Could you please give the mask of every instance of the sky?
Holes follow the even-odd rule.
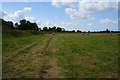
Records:
[[[2,14],[0,17],[7,21],[13,21],[14,23],[18,22],[18,24],[20,20],[24,19],[28,20],[32,22],[36,22],[37,23],[39,27],[43,28],[44,27],[51,27],[55,26],[64,28],[67,30],[73,30],[90,31],[99,31],[108,29],[111,30],[118,30],[118,2],[86,2],[80,1],[76,2],[72,1],[64,2],[64,0],[59,0],[59,2],[57,2],[54,0],[53,0],[50,2],[13,2],[2,2],[2,8],[0,11]]]

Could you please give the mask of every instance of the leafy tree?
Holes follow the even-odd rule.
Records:
[[[43,27],[43,31],[48,31],[48,28],[47,27]]]
[[[73,32],[75,32],[75,30],[70,31]]]
[[[13,27],[13,22],[11,21],[6,21],[2,19],[0,19],[1,22],[2,20],[2,25],[7,25],[5,26],[11,29],[15,29],[14,25]]]
[[[35,30],[35,31],[39,30],[39,29],[36,23],[32,23],[29,21],[24,20],[20,20],[20,26],[19,24],[18,29],[23,30]]]
[[[90,33],[90,31],[87,32]]]
[[[15,28],[19,29],[18,28],[18,25],[19,27],[18,23],[15,23]]]
[[[58,27],[57,28],[57,32],[62,32],[62,28]]]
[[[106,32],[109,33],[111,31],[107,29],[106,28]]]
[[[65,30],[66,29],[62,28],[62,32],[65,32]]]
[[[77,30],[77,32],[82,32],[79,30]]]
[[[52,29],[50,26],[48,30],[51,31]]]
[[[40,32],[41,30],[41,28],[37,28],[39,29]]]
[[[53,28],[52,26],[52,30],[55,30],[56,29],[55,25]]]

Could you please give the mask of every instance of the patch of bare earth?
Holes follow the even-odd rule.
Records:
[[[57,60],[55,56],[54,57],[54,53],[53,55],[48,57],[47,67],[48,65],[49,67],[46,71],[46,75],[45,73],[44,78],[62,78],[62,75],[60,74],[61,72],[61,67],[58,66]],[[55,48],[54,44],[55,46],[55,36],[53,36],[48,45],[47,50],[49,52],[51,52],[51,54],[56,52],[57,48]],[[49,53],[48,52],[48,54],[49,54]]]
[[[47,64],[50,68],[45,71],[47,72],[44,77],[47,78],[60,78],[60,69],[61,71],[60,67],[58,67],[56,59],[54,57],[50,57],[52,58],[49,58],[49,60]]]

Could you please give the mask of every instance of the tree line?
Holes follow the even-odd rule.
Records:
[[[2,23],[2,25],[6,25],[7,26],[11,29],[22,30],[32,30],[39,31],[43,31],[48,32],[46,31],[60,32],[65,31],[65,29],[60,27],[54,27],[56,26],[51,27],[47,28],[49,27],[43,27],[43,29],[39,28],[37,24],[35,23],[31,23],[30,21],[26,21],[24,18],[24,20],[20,20],[18,25],[18,23],[13,24],[13,22],[11,21],[6,21],[2,19],[0,19],[0,20]]]
[[[81,33],[120,33],[120,31],[111,31],[107,29],[102,31],[92,31],[94,32],[86,31],[88,32],[84,31],[78,30],[77,31],[73,30],[72,31],[68,31],[63,28],[54,26],[52,27],[46,27],[48,26],[41,28],[40,29],[36,23],[31,23],[31,22],[24,19],[19,21],[19,25],[18,23],[13,24],[13,22],[11,21],[6,21],[2,19],[0,19],[0,22],[2,22],[2,25],[9,26],[7,27],[11,29],[22,30],[32,30],[37,31],[50,32],[63,32],[72,33],[76,32]]]

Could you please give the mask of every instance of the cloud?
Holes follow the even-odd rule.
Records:
[[[118,0],[105,0],[107,1],[103,0],[99,0],[101,1],[95,0],[90,1],[92,0],[52,0],[52,5],[60,8],[61,7],[65,6],[69,6],[69,8],[65,8],[65,12],[70,15],[70,18],[73,19],[78,19],[83,20],[81,19],[87,20],[91,20],[96,19],[90,15],[87,14],[92,13],[104,12],[108,11],[117,10],[118,8],[118,2],[117,4]],[[76,3],[77,1],[77,5]]]
[[[1,10],[0,11],[0,18],[5,18],[3,17],[8,15],[7,14],[5,11]]]
[[[39,20],[36,20],[36,25],[37,23],[40,27],[41,24]]]
[[[32,22],[36,22],[36,19],[33,17],[25,17],[26,20]]]
[[[93,24],[92,23],[88,23],[87,26],[93,26]]]
[[[76,3],[74,1],[76,0],[52,0],[52,5],[59,8],[67,5],[73,7],[75,7],[74,3]]]
[[[6,12],[2,11],[2,15],[4,15],[4,19],[7,21],[13,21],[13,23],[19,22],[20,20],[27,19],[25,20],[29,21],[33,23],[36,22],[39,27],[41,24],[39,20],[37,20],[33,17],[27,17],[24,15],[26,11],[31,11],[33,9],[29,7],[25,7],[23,10],[17,11],[11,14],[6,14]],[[0,13],[1,13],[1,12],[0,11]]]
[[[118,5],[117,2],[79,2],[79,11],[83,13],[90,13],[103,12],[110,11],[118,9]]]
[[[26,7],[25,9],[24,7],[24,11],[31,11],[33,9],[29,7]]]
[[[119,22],[111,20],[106,18],[107,19],[102,19],[101,18],[100,23],[105,24],[117,24]]]
[[[89,15],[88,15],[81,13],[75,9],[71,8],[66,8],[65,11],[68,15],[69,14],[71,19],[75,19],[84,20],[91,20],[95,19],[95,18]]]
[[[24,13],[27,11],[29,11],[33,9],[31,8],[24,8],[23,10],[17,11],[11,14],[6,14],[8,15],[4,17],[5,20],[10,21],[17,22],[23,19],[30,19],[28,20],[32,19],[30,20],[34,19],[30,17],[25,17]]]
[[[48,21],[43,25],[50,26],[52,25],[52,23]]]
[[[41,24],[41,27],[53,27],[55,25],[49,21],[45,21],[47,22]]]
[[[9,14],[3,18],[8,21],[18,22],[20,20],[24,19],[24,12],[22,11],[16,11],[16,12],[12,14]]]
[[[80,29],[80,24],[77,22],[62,22],[58,24],[59,26],[66,29],[67,30],[73,30]]]
[[[86,2],[119,2],[120,0],[81,0],[79,1]]]
[[[85,20],[94,20],[95,18],[89,15],[82,14],[78,13],[73,13],[75,14],[71,14],[70,17],[72,19]]]
[[[76,12],[76,9],[70,8],[66,8],[65,11],[67,14],[72,14]]]

